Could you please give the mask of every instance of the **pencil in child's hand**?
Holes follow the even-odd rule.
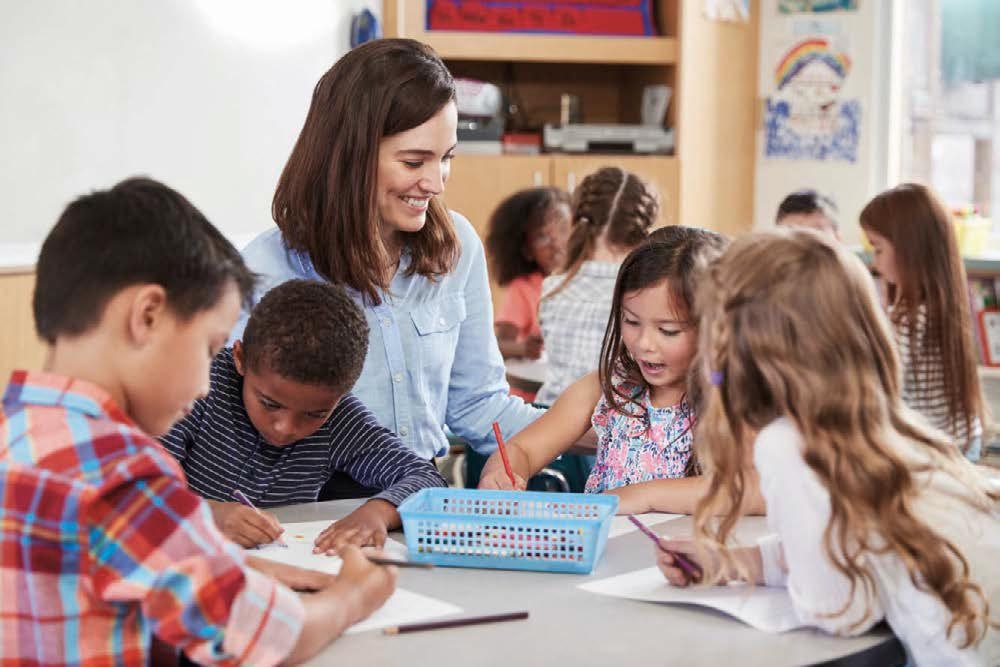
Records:
[[[516,488],[516,480],[509,461],[504,442],[498,422],[493,422],[493,429],[506,473],[511,482],[512,486]]]
[[[394,635],[411,632],[456,627],[478,624],[526,619],[530,616],[528,610],[509,613],[459,618],[430,622],[410,624],[384,628],[383,632],[387,635]]]
[[[629,521],[633,523],[642,533],[654,541],[660,550],[670,554],[673,559],[682,570],[695,581],[701,580],[702,575],[702,571],[699,565],[691,561],[685,556],[679,552],[667,549],[663,546],[659,537],[636,517],[631,514],[627,515]]]
[[[366,559],[373,564],[384,565],[391,565],[406,568],[433,569],[434,565],[431,563],[427,563],[411,561],[407,561],[370,555],[365,554]]]
[[[259,515],[263,515],[260,511],[244,493],[239,489],[235,489],[232,494],[235,499],[240,503],[250,508]],[[287,548],[288,546],[286,542],[279,535],[275,541],[279,546]]]

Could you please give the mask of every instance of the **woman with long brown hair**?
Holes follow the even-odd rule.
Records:
[[[656,558],[667,579],[679,586],[692,581],[665,549],[684,552],[704,567],[703,584],[741,577],[762,584],[787,587],[799,619],[836,634],[860,634],[885,618],[909,652],[910,665],[1000,665],[1000,634],[994,613],[1000,601],[1000,491],[940,432],[929,427],[901,402],[899,362],[888,322],[878,304],[870,276],[857,258],[814,231],[797,230],[740,237],[708,270],[695,299],[699,325],[699,357],[705,392],[696,438],[698,458],[712,480],[694,515],[695,540],[664,540]],[[734,547],[731,540],[749,485],[744,463],[753,459],[772,532],[752,547]]]
[[[887,284],[888,310],[900,351],[903,370],[902,396],[905,403],[923,415],[930,424],[950,436],[955,444],[973,461],[980,458],[986,410],[979,378],[967,296],[967,281],[951,218],[930,190],[920,184],[903,184],[878,194],[861,211],[860,223],[873,248],[873,266]]]
[[[505,435],[513,435],[538,416],[539,411],[510,396],[493,328],[490,293],[483,246],[468,220],[446,209],[442,199],[456,142],[457,114],[453,78],[432,48],[410,39],[385,39],[363,44],[343,56],[317,83],[304,125],[279,181],[271,209],[277,228],[260,235],[243,252],[249,266],[264,277],[260,293],[290,278],[322,279],[343,285],[364,311],[370,330],[370,342],[362,373],[353,391],[385,427],[397,433],[415,452],[428,460],[447,451],[446,427],[485,454],[495,449],[491,426],[496,420]]]

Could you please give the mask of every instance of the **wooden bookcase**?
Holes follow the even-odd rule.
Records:
[[[671,86],[673,93],[665,123],[675,131],[675,152],[672,156],[543,154],[538,156],[461,154],[456,157],[444,197],[449,207],[465,215],[482,234],[490,213],[502,199],[519,188],[552,184],[571,191],[583,176],[601,166],[616,165],[635,172],[656,186],[661,198],[661,224],[677,223],[705,227],[732,234],[751,229],[753,210],[753,179],[757,65],[757,1],[752,2],[750,23],[720,23],[704,18],[701,0],[659,0],[654,4],[659,37],[618,37],[440,31],[427,31],[425,0],[383,0],[383,20],[385,36],[410,37],[429,44],[439,53],[455,76],[484,80],[503,86],[521,110],[520,120],[534,126],[558,122],[561,93],[579,95],[585,123],[638,123],[642,88],[656,82]]]
[[[0,387],[5,386],[11,372],[16,369],[40,369],[44,360],[46,348],[37,338],[34,331],[34,322],[31,305],[35,280],[33,269],[29,267],[18,269],[0,269],[0,320],[4,325],[0,330]]]

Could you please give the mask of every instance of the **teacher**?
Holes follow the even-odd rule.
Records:
[[[441,199],[456,146],[457,111],[453,78],[433,49],[409,39],[384,39],[361,45],[346,54],[319,80],[303,127],[277,185],[271,211],[278,228],[262,233],[243,250],[246,263],[262,277],[256,298],[277,284],[295,278],[327,280],[344,286],[366,314],[371,336],[362,374],[353,391],[381,421],[423,459],[443,455],[447,449],[446,427],[484,455],[496,450],[491,424],[498,421],[505,436],[516,434],[541,413],[510,394],[494,332],[491,299],[482,242],[467,219],[446,209]],[[246,319],[244,314],[233,335],[239,337]]]

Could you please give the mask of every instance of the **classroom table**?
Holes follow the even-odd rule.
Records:
[[[380,630],[343,636],[307,664],[314,665],[388,665],[444,667],[490,666],[505,667],[613,665],[798,665],[821,663],[858,667],[903,664],[905,658],[901,645],[884,623],[859,638],[837,638],[810,628],[779,634],[764,633],[711,609],[634,601],[595,594],[578,589],[577,584],[653,566],[652,543],[637,531],[609,540],[603,556],[592,575],[581,575],[465,568],[399,569],[398,586],[460,606],[463,615],[488,614],[522,610],[531,612],[528,620],[386,636]],[[283,522],[342,518],[358,505],[361,500],[341,500],[272,509]],[[742,519],[736,535],[747,541],[767,530],[762,516]],[[653,526],[658,531],[680,536],[690,530],[690,516]],[[390,537],[404,542],[402,532],[393,532]]]

